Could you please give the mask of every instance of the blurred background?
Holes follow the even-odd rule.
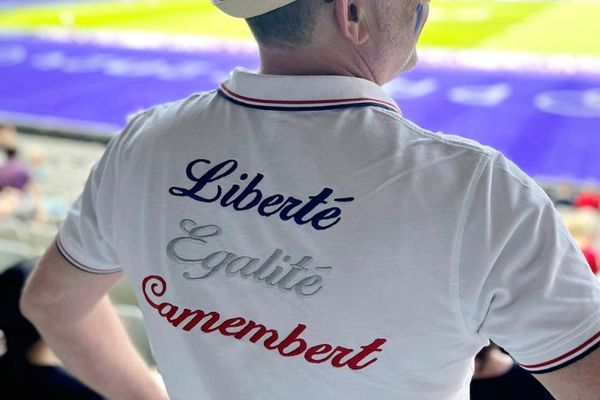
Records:
[[[244,22],[223,15],[206,0],[92,0],[88,1],[0,0],[0,245],[0,271],[24,259],[36,258],[52,241],[59,225],[82,188],[92,165],[102,153],[106,142],[123,128],[129,115],[158,103],[176,100],[196,92],[214,89],[238,65],[255,71],[259,65],[256,47]],[[502,151],[547,191],[594,272],[598,272],[600,237],[600,61],[600,2],[593,0],[433,0],[428,24],[420,41],[420,62],[417,68],[384,86],[397,101],[405,117],[428,129],[471,138]],[[135,300],[125,285],[114,289],[113,301],[135,306]],[[124,316],[135,322],[137,310],[125,307]]]

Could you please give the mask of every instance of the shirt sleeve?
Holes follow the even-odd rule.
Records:
[[[462,241],[459,247],[458,268],[459,301],[467,329],[480,340],[491,340],[506,349],[521,366],[532,373],[546,373],[565,367],[595,350],[600,344],[600,283],[591,271],[585,259],[546,193],[528,176],[499,152],[489,159],[472,191],[465,216]]]
[[[87,272],[99,274],[109,274],[121,271],[114,241],[115,236],[114,212],[117,206],[115,199],[119,188],[119,169],[127,166],[120,160],[126,158],[121,155],[139,133],[143,131],[144,123],[154,109],[134,113],[128,119],[127,125],[124,130],[110,140],[103,154],[92,168],[82,192],[72,206],[60,227],[55,242],[56,246],[65,259],[75,267]]]

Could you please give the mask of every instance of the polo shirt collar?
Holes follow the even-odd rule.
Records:
[[[356,77],[321,75],[307,75],[301,76],[261,74],[237,67],[232,73],[231,78],[220,85],[218,92],[229,101],[243,106],[267,110],[298,111],[319,110],[371,106],[384,108],[400,114],[400,110],[396,103],[385,91],[382,87],[368,80]]]

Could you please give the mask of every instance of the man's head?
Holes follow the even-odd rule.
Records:
[[[399,73],[412,68],[416,62],[415,46],[428,14],[428,0],[226,0],[230,9],[234,8],[237,1],[244,5],[253,4],[258,8],[244,15],[260,47],[264,63],[269,54],[277,54],[267,62],[273,63],[280,57],[292,61],[301,71],[303,59],[312,64],[310,68],[314,73],[315,65],[325,61],[341,66],[340,71],[349,71],[349,74],[359,76],[382,83],[392,79]],[[327,66],[322,65],[323,72],[329,72]],[[271,8],[266,3],[274,3]]]
[[[261,47],[287,48],[291,50],[303,48],[310,46],[313,42],[318,20],[326,10],[326,0],[296,0],[287,5],[258,16],[247,18],[246,20],[254,36]]]

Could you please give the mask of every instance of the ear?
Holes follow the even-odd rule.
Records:
[[[369,34],[365,18],[365,2],[358,0],[335,0],[335,16],[337,24],[341,34],[354,45],[360,45],[366,42],[369,38]]]

